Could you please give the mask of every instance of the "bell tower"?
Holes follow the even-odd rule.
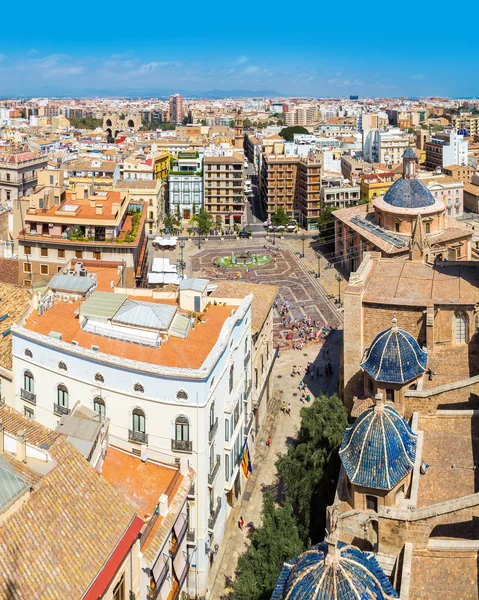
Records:
[[[235,129],[234,144],[235,148],[243,148],[243,140],[244,136],[242,112],[240,108],[236,113],[235,120]]]
[[[416,171],[418,160],[416,153],[412,147],[408,147],[403,155],[403,179],[412,179],[416,178]]]

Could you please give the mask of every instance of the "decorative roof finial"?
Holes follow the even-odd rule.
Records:
[[[391,329],[393,332],[397,332],[398,330],[397,322],[397,318],[394,316],[392,320],[392,325]]]
[[[375,413],[380,413],[384,412],[384,408],[385,406],[382,393],[379,389],[375,396],[374,401],[375,401],[375,405],[374,409]]]

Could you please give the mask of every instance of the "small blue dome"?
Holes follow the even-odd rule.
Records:
[[[389,383],[405,383],[419,376],[425,371],[427,362],[427,351],[421,349],[415,338],[404,330],[397,327],[395,318],[392,327],[378,334],[367,351],[367,357],[360,365],[375,381]]]
[[[362,412],[354,424],[346,430],[339,452],[340,457],[349,479],[353,484],[375,489],[390,490],[395,486],[410,472],[414,465],[416,453],[417,437],[412,431],[407,423],[392,407],[381,403]]]
[[[384,202],[392,206],[406,208],[421,208],[434,205],[435,201],[431,193],[427,188],[420,180],[413,178],[410,179],[400,178],[388,189],[384,197]]]
[[[458,136],[459,135],[463,135],[464,137],[468,137],[469,135],[469,133],[467,129],[462,128],[457,131]]]
[[[374,557],[342,542],[337,542],[335,546],[324,541],[304,553],[298,558],[284,565],[271,600],[384,600],[399,597]]]
[[[417,159],[417,157],[416,153],[412,147],[410,145],[405,151],[402,157],[404,160],[404,158],[411,159]]]

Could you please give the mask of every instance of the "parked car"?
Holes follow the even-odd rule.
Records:
[[[245,229],[244,229],[239,232],[239,237],[242,238],[249,238],[251,237],[251,233],[249,230]]]

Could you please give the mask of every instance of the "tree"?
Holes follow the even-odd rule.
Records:
[[[289,218],[285,210],[281,205],[271,216],[271,221],[274,226],[286,226],[289,222]]]
[[[301,424],[297,437],[289,447],[287,453],[280,455],[276,463],[279,477],[285,488],[286,500],[291,503],[303,541],[309,546],[310,539],[313,544],[323,540],[324,536],[326,507],[333,502],[339,468],[338,448],[343,438],[344,432],[348,424],[347,415],[343,405],[336,395],[330,397],[321,394],[311,406],[303,407],[301,411]]]
[[[179,229],[181,226],[181,221],[179,217],[172,212],[171,211],[165,215],[163,223],[166,230],[167,228],[169,232]]]
[[[186,116],[184,116],[182,121],[182,125],[185,126],[188,124],[188,117]]]
[[[321,211],[317,222],[319,235],[322,242],[327,244],[332,242],[334,235],[334,218],[332,214],[336,208],[331,206],[325,206]]]
[[[213,220],[210,214],[202,207],[197,215],[193,216],[196,223],[196,227],[200,235],[208,235],[208,234],[212,228],[213,224]]]
[[[245,128],[249,128],[253,125],[250,119],[249,118],[245,118],[243,121],[243,127]]]
[[[263,495],[262,524],[252,534],[251,543],[246,552],[239,557],[237,571],[238,575],[233,585],[233,600],[269,600],[285,561],[290,560],[303,552],[305,548],[300,538],[291,507],[288,503],[282,508],[276,506],[270,491],[265,491]]]
[[[70,125],[76,129],[84,129],[93,130],[98,127],[102,127],[103,120],[90,117],[86,117],[78,118],[71,117],[67,120],[69,120]]]
[[[287,141],[293,141],[294,139],[294,134],[308,134],[309,132],[307,129],[301,126],[292,126],[290,127],[286,127],[281,130],[279,135],[284,139]]]

